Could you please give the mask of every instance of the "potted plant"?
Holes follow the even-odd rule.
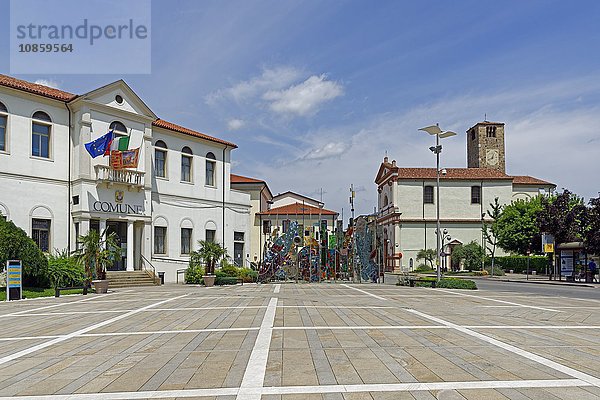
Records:
[[[106,268],[114,264],[115,260],[120,256],[121,250],[117,243],[117,235],[113,232],[109,233],[105,230],[101,235],[98,231],[92,230],[87,234],[79,237],[80,245],[78,252],[79,257],[85,268],[87,285],[93,284],[95,289],[96,293],[106,293],[108,289],[108,280],[106,280]]]
[[[203,277],[204,283],[206,287],[213,286],[215,281],[215,266],[222,258],[226,256],[227,252],[226,248],[222,247],[219,243],[210,241],[199,241],[200,249],[192,253],[191,258],[195,260],[202,260],[206,265],[205,274]]]

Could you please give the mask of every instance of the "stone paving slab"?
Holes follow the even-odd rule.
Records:
[[[324,283],[320,284],[281,284],[275,294],[275,285],[250,285],[210,288],[169,285],[106,295],[72,296],[14,303],[0,304],[0,322],[11,328],[0,332],[0,396],[57,395],[115,393],[125,400],[136,390],[159,398],[249,399],[244,376],[261,373],[262,387],[280,390],[279,394],[263,394],[262,399],[555,399],[577,399],[600,398],[600,388],[584,383],[552,388],[574,377],[445,324],[457,324],[485,337],[507,343],[593,377],[600,377],[600,310],[588,306],[595,301],[488,291],[469,291],[467,296],[437,289]],[[385,385],[449,382],[455,389],[388,391]],[[240,395],[194,396],[196,389],[236,388]],[[464,388],[470,382],[506,382],[507,388]],[[264,325],[270,299],[277,299],[273,324]],[[548,387],[512,387],[524,380],[551,382]],[[345,392],[345,385],[375,385],[381,389]],[[270,338],[265,348],[257,348],[259,334]],[[260,366],[261,353],[266,358],[263,373]],[[286,393],[288,387],[302,391],[294,394]],[[37,336],[58,336],[58,340],[43,338]],[[34,339],[15,340],[29,335]],[[66,337],[80,330],[84,333]]]

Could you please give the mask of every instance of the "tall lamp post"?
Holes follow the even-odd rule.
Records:
[[[442,146],[440,144],[440,138],[445,138],[455,136],[457,133],[450,131],[443,131],[440,129],[438,124],[418,129],[421,131],[427,132],[427,133],[436,137],[436,145],[429,148],[436,156],[436,223],[436,234],[437,266],[437,281],[439,282],[441,278],[441,271],[440,267],[441,259],[441,249],[440,247],[441,243],[440,216],[440,198],[439,194],[440,184],[439,186],[440,178],[440,154],[442,150]]]

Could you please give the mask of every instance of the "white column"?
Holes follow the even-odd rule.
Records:
[[[107,236],[105,234],[107,223],[107,219],[100,219],[99,222],[99,232],[102,236],[102,240],[103,239]]]
[[[133,221],[127,220],[127,244],[126,267],[126,271],[134,271],[134,225]]]

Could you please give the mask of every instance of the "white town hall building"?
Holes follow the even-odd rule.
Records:
[[[552,192],[556,186],[552,183],[529,176],[512,176],[505,173],[504,123],[484,121],[476,124],[467,131],[467,152],[468,168],[441,168],[440,181],[440,211],[441,231],[446,230],[450,239],[445,241],[442,251],[447,255],[442,261],[442,266],[454,267],[451,257],[452,248],[459,244],[467,244],[472,241],[483,244],[482,225],[490,220],[486,213],[496,197],[503,206],[514,200]],[[381,227],[384,264],[387,271],[400,270],[410,271],[418,267],[416,256],[420,249],[436,249],[436,168],[404,168],[398,166],[396,160],[390,162],[386,156],[379,168],[375,181],[378,187],[378,213],[377,224]],[[500,248],[497,254],[503,254]]]
[[[230,188],[231,151],[236,148],[235,144],[159,119],[122,79],[81,95],[77,95],[0,74],[0,213],[27,232],[44,251],[76,249],[78,236],[85,234],[91,229],[102,231],[107,227],[118,235],[122,251],[122,259],[115,264],[115,270],[139,270],[147,263],[164,272],[166,281],[176,281],[177,270],[187,267],[190,252],[197,249],[197,240],[214,240],[224,244],[237,265],[248,265],[251,195]],[[139,148],[139,163],[137,169],[115,170],[109,164],[109,157],[92,158],[83,145],[106,134],[112,128],[117,136],[129,136],[129,148]]]

